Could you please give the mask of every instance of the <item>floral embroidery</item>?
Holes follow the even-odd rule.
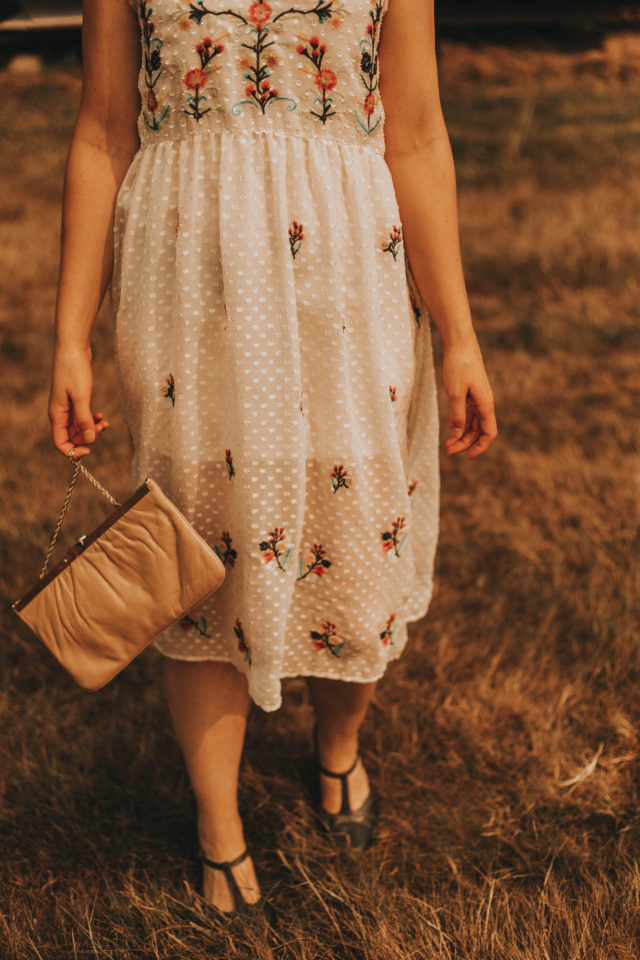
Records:
[[[396,260],[399,247],[402,242],[402,229],[394,224],[392,229],[389,233],[389,240],[382,243],[382,248],[383,252],[389,252],[393,255],[394,261]]]
[[[395,386],[389,385],[389,393],[391,402],[395,402],[397,399],[397,391]]]
[[[337,633],[335,624],[328,620],[324,620],[321,625],[321,631],[312,630],[310,633],[316,650],[328,649],[333,656],[339,657],[344,647],[344,642],[339,640]]]
[[[216,553],[225,566],[234,567],[237,556],[238,556],[237,551],[232,545],[232,540],[229,531],[223,530],[221,535],[221,539],[224,546],[224,552],[216,545],[214,548]]]
[[[246,661],[251,667],[252,661],[252,656],[250,647],[247,642],[241,622],[239,618],[236,618],[234,626],[234,632],[238,640],[238,649],[243,654]]]
[[[192,93],[187,95],[187,108],[184,112],[198,121],[212,108],[201,109],[201,105],[208,99],[201,91],[214,70],[220,69],[219,65],[210,66],[212,60],[224,50],[224,46],[220,43],[208,37],[201,42],[197,44],[195,49],[200,59],[200,67],[189,69],[183,77],[183,83]]]
[[[147,5],[147,0],[140,0],[139,7],[139,19],[141,23],[144,49],[143,57],[144,65],[144,80],[146,88],[145,104],[147,109],[142,108],[142,115],[147,126],[155,131],[159,129],[169,110],[168,104],[160,113],[160,105],[155,90],[156,85],[162,73],[162,61],[161,56],[162,40],[158,37],[154,37],[155,27],[151,19],[153,8]]]
[[[186,632],[190,632],[194,629],[204,637],[210,638],[210,635],[207,631],[207,622],[204,616],[197,620],[187,614],[181,618],[179,622],[182,629]]]
[[[356,119],[362,129],[370,136],[379,126],[381,119],[380,115],[373,123],[373,116],[377,106],[378,70],[378,48],[382,15],[383,0],[376,0],[375,7],[369,11],[370,22],[367,26],[366,32],[367,36],[360,43],[361,54],[360,67],[361,76],[366,92],[362,106],[366,120],[361,119],[356,108],[355,114]]]
[[[288,230],[289,241],[292,257],[295,259],[304,239],[303,230],[303,225],[294,220]]]
[[[397,624],[395,624],[396,618],[396,613],[392,612],[387,619],[385,625],[384,629],[380,634],[380,638],[383,645],[386,646],[393,643],[393,637]]]
[[[271,7],[263,0],[256,0],[256,2],[252,3],[249,9],[249,18],[258,30],[263,29],[266,23],[270,20],[272,13]]]
[[[232,16],[248,27],[250,35],[254,35],[253,42],[241,44],[254,56],[243,56],[240,60],[241,67],[245,70],[244,79],[248,81],[245,91],[245,98],[232,106],[231,113],[235,116],[241,114],[243,105],[251,105],[257,107],[264,115],[269,104],[281,100],[287,101],[286,110],[290,111],[296,108],[297,102],[294,98],[281,96],[276,88],[271,86],[271,68],[279,64],[279,58],[272,53],[264,53],[268,48],[274,45],[276,41],[267,39],[270,33],[269,26],[288,16],[316,16],[320,25],[328,20],[335,25],[339,18],[334,17],[332,8],[334,0],[317,0],[308,10],[294,7],[284,10],[274,16],[272,6],[265,0],[255,0],[250,4],[246,16],[231,9],[217,11],[211,10],[206,4],[205,0],[189,0],[189,18],[201,25],[205,16]],[[322,100],[326,99],[324,87]],[[324,81],[328,83],[330,78],[325,77]]]
[[[316,576],[320,577],[324,576],[326,570],[331,566],[331,562],[325,556],[326,552],[325,548],[322,544],[314,543],[311,552],[311,560],[307,565],[305,570],[303,567],[303,560],[301,556],[299,559],[299,575],[296,580],[305,579],[312,571]]]
[[[391,531],[382,532],[381,536],[383,549],[385,552],[389,552],[393,549],[396,556],[398,556],[409,532],[405,532],[406,522],[404,516],[399,516],[393,522]],[[402,539],[399,539],[403,533]]]
[[[409,498],[413,498],[416,489],[418,484],[418,479],[412,479],[408,486],[407,493]]]
[[[280,550],[280,545],[285,539],[284,528],[280,527],[275,527],[268,534],[269,539],[260,542],[259,547],[262,552],[265,563],[270,563],[274,558],[279,569],[284,570],[286,563],[291,552],[291,547],[284,551]]]
[[[349,477],[347,471],[342,464],[336,464],[333,469],[330,475],[333,492],[334,493],[341,487],[348,489],[352,482],[352,478]]]
[[[320,119],[322,123],[326,123],[327,118],[334,115],[336,111],[332,110],[333,100],[326,92],[334,89],[337,83],[337,76],[334,71],[322,66],[323,61],[326,50],[326,44],[320,42],[318,38],[314,36],[308,40],[302,36],[303,43],[298,45],[297,52],[308,59],[315,69],[315,84],[321,91],[321,97],[316,98],[314,104],[318,106],[321,112],[309,111],[312,115]]]
[[[230,449],[225,449],[225,462],[227,467],[228,475],[230,480],[235,474],[235,469],[233,463],[233,458]]]
[[[170,398],[173,406],[175,406],[175,381],[174,377],[172,373],[170,373],[165,382],[166,386],[164,385],[160,388],[162,396],[166,398]]]

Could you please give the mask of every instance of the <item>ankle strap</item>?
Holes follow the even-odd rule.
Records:
[[[354,771],[359,759],[359,754],[357,754],[353,763],[349,769],[342,773],[338,773],[330,771],[323,767],[318,758],[317,764],[319,771],[326,776],[344,780]]]
[[[199,851],[199,858],[207,865],[215,869],[226,871],[239,864],[250,855],[247,847],[244,852],[234,859],[229,861],[217,862],[211,860],[207,858],[202,850]]]

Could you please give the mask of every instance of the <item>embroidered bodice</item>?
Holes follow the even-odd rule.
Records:
[[[141,25],[142,64],[138,81],[142,102],[138,128],[143,147],[162,139],[181,140],[206,131],[239,134],[258,132],[372,146],[375,151],[383,153],[383,109],[378,88],[378,47],[387,0],[227,0],[130,0]]]

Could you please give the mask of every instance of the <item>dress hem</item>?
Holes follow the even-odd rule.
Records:
[[[406,646],[406,640],[403,645],[389,655],[381,670],[375,672],[374,676],[364,678],[346,675],[336,676],[334,672],[329,672],[313,669],[313,671],[299,670],[294,673],[280,673],[277,680],[293,679],[305,677],[316,677],[320,679],[331,679],[354,683],[367,683],[379,681],[384,675],[390,663],[399,659],[402,655]],[[162,650],[154,644],[154,649],[161,655],[173,660],[181,660],[185,662],[209,662],[230,663],[249,680],[251,675],[249,670],[243,670],[233,658],[222,656],[175,656]],[[402,627],[421,620],[427,615],[432,595],[432,588],[421,613],[407,616],[401,623]],[[281,708],[283,700],[281,694],[278,703],[272,706],[264,706],[256,700],[249,689],[250,698],[255,705],[266,712],[274,712]]]

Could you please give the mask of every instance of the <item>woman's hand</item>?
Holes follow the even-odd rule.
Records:
[[[444,388],[449,401],[450,423],[450,434],[445,443],[447,453],[451,455],[468,450],[468,459],[474,458],[485,452],[497,436],[497,429],[494,407],[493,393],[485,370],[479,345],[475,336],[470,334],[463,343],[445,346],[443,362],[443,376]]]
[[[67,457],[75,446],[74,460],[90,453],[89,445],[109,426],[102,413],[91,414],[92,368],[92,355],[90,347],[83,348],[56,347],[54,352],[52,376],[48,412],[51,425],[54,447]]]

